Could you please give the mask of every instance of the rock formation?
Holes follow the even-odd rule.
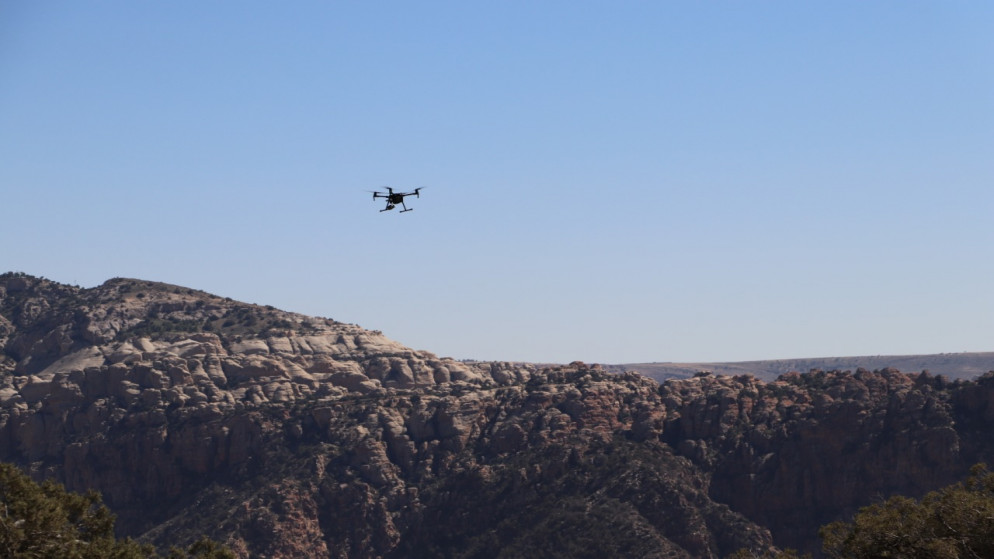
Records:
[[[14,462],[38,477],[54,477],[72,490],[98,489],[118,516],[121,533],[163,545],[182,543],[205,533],[247,557],[566,556],[722,557],[743,546],[762,551],[774,545],[816,549],[816,527],[890,493],[919,494],[958,479],[972,463],[994,456],[987,434],[994,420],[994,375],[971,383],[891,370],[790,374],[768,384],[746,375],[731,377],[704,375],[660,384],[634,373],[614,374],[581,363],[542,369],[523,364],[462,362],[411,349],[357,326],[241,303],[182,287],[118,278],[89,290],[16,273],[0,278],[0,460]]]

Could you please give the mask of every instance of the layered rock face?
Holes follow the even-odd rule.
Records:
[[[245,554],[356,557],[481,557],[560,556],[721,557],[741,547],[768,549],[772,543],[769,532],[708,497],[708,477],[655,438],[644,439],[662,419],[641,402],[659,402],[655,383],[639,377],[619,377],[578,365],[533,373],[528,381],[505,386],[445,387],[415,391],[396,391],[380,396],[359,395],[311,403],[281,415],[281,429],[261,429],[272,438],[243,482],[227,481],[208,488],[210,507],[187,508],[146,535],[156,541],[194,534],[199,527],[220,524],[229,544]]]
[[[610,528],[610,536],[586,542],[586,550],[639,550],[640,556],[715,557],[741,546],[765,548],[772,544],[768,532],[707,497],[708,478],[659,441],[645,441],[658,412],[657,384],[642,378],[610,375],[578,366],[554,372],[503,363],[463,363],[404,347],[375,332],[349,325],[231,301],[180,287],[120,278],[88,291],[31,277],[10,274],[0,277],[0,341],[4,350],[0,383],[0,459],[18,463],[40,477],[55,477],[73,490],[97,489],[118,515],[121,532],[165,545],[190,540],[205,532],[246,556],[287,557],[312,556],[373,557],[464,553],[490,557],[514,540],[523,554],[531,545],[548,545],[548,533],[570,534],[552,525],[522,523],[520,513],[583,529],[559,542],[564,550]],[[620,444],[653,460],[621,461]],[[556,509],[565,496],[570,510]]]
[[[117,514],[121,532],[166,546],[207,534],[247,557],[571,556],[722,557],[743,546],[760,552],[775,544],[815,550],[817,527],[889,493],[919,494],[957,479],[973,463],[994,456],[987,434],[994,420],[994,381],[957,382],[889,370],[786,375],[768,384],[749,376],[703,376],[660,384],[635,374],[616,375],[582,364],[540,370],[521,364],[460,362],[411,349],[357,326],[240,303],[181,287],[117,278],[95,289],[79,289],[16,273],[0,275],[0,460],[16,462],[39,477],[53,477],[75,490],[97,489]]]
[[[924,373],[907,375],[892,369],[876,371],[790,373],[768,384],[749,376],[725,377],[702,375],[692,379],[667,382],[660,388],[669,414],[661,438],[712,476],[711,496],[772,530],[778,545],[809,550],[818,550],[817,526],[849,516],[860,507],[895,494],[917,496],[962,479],[974,462],[989,462],[994,455],[989,434],[994,418],[994,375],[986,375],[975,382],[951,381]]]

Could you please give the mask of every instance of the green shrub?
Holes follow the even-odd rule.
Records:
[[[969,557],[994,557],[994,473],[987,470],[986,465],[977,464],[967,480],[928,494],[919,501],[905,497],[893,497],[885,502],[862,508],[851,523],[835,522],[823,527],[820,531],[826,555],[834,559],[854,559],[884,557],[935,559]]]
[[[140,559],[158,557],[152,547],[127,538],[119,540],[114,537],[115,517],[102,502],[100,495],[93,491],[81,495],[67,491],[60,485],[50,480],[38,484],[11,464],[0,463],[0,557],[12,559],[62,558],[69,559]],[[172,549],[168,559],[234,559],[233,552],[203,537],[185,551]]]

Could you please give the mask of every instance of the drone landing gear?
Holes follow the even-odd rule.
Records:
[[[413,211],[414,208],[409,208],[411,209],[404,209],[403,211],[402,209],[400,213],[404,213],[409,211]]]

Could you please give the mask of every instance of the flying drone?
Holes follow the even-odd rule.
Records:
[[[423,187],[416,188],[413,192],[403,193],[395,193],[391,187],[386,187],[388,192],[372,191],[373,199],[382,198],[386,198],[386,207],[379,212],[391,210],[395,208],[398,203],[404,208],[400,213],[402,213],[413,210],[413,208],[407,208],[404,202],[404,197],[413,195],[419,198],[420,196],[419,192]]]

